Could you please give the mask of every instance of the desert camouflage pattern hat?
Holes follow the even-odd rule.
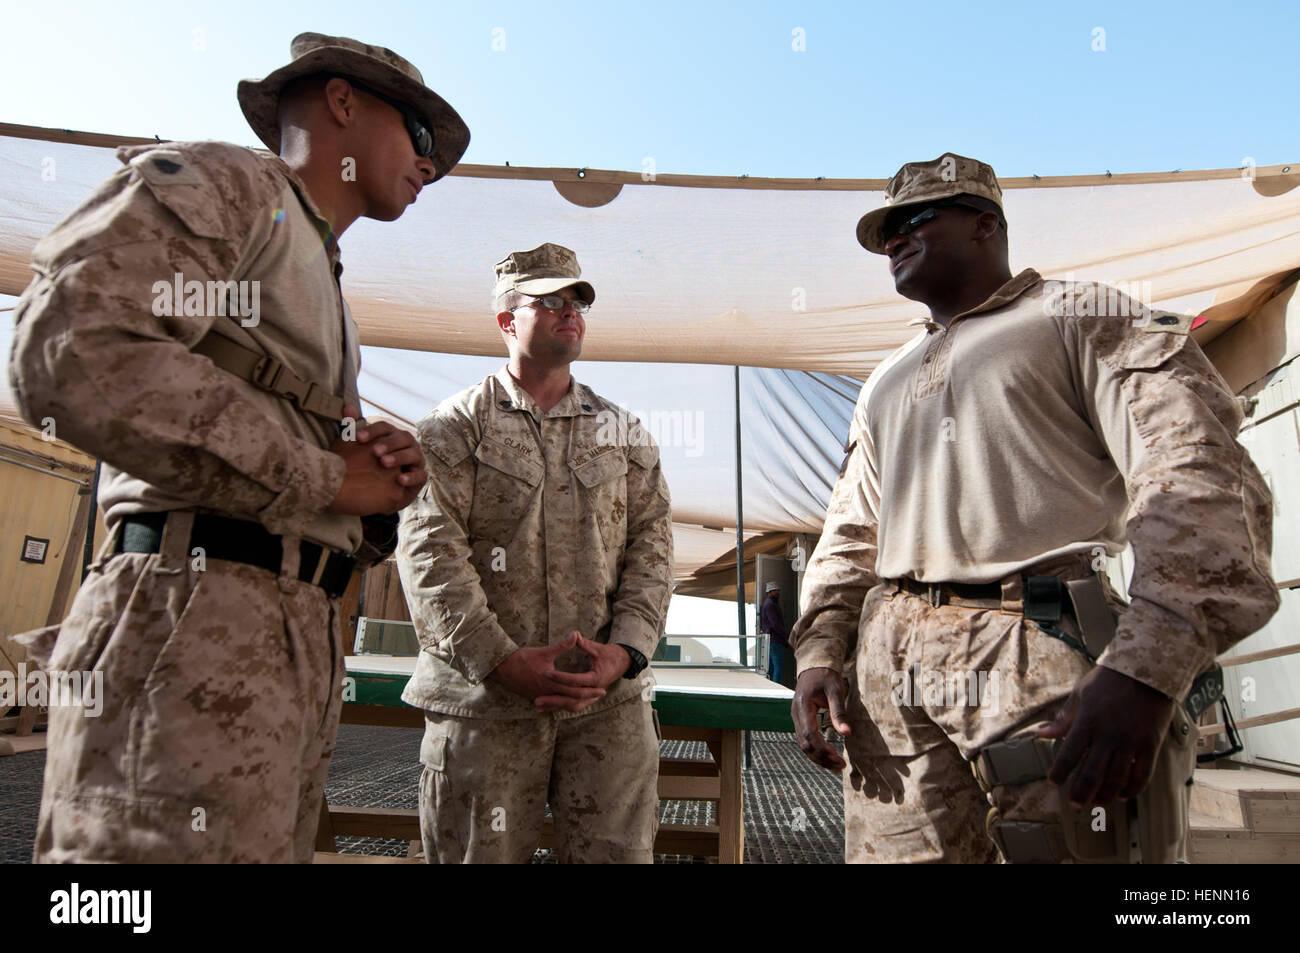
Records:
[[[454,109],[436,93],[425,86],[421,73],[414,65],[387,48],[365,44],[353,39],[305,32],[292,39],[290,51],[292,61],[261,80],[246,79],[239,82],[237,90],[238,101],[251,127],[272,152],[280,153],[280,138],[278,116],[279,97],[285,85],[293,79],[320,73],[336,73],[355,80],[409,106],[424,119],[435,140],[433,182],[445,175],[457,164],[467,148],[470,137],[468,127]]]
[[[980,161],[947,152],[934,160],[904,164],[887,184],[885,191],[885,205],[864,215],[857,225],[858,242],[870,252],[885,254],[883,227],[886,218],[892,210],[904,206],[919,205],[964,194],[976,196],[994,203],[999,210],[1003,209],[1002,192],[992,167]]]
[[[510,253],[495,265],[496,282],[493,293],[494,298],[512,290],[533,296],[549,295],[571,286],[589,305],[595,301],[595,291],[588,282],[579,280],[581,272],[576,255],[571,249],[552,243],[545,243],[534,249]]]

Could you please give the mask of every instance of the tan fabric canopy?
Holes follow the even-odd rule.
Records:
[[[349,298],[366,344],[448,353],[494,355],[504,354],[488,305],[493,262],[509,251],[553,240],[575,248],[600,297],[583,355],[589,360],[701,363],[794,368],[862,376],[910,335],[904,325],[919,308],[895,294],[882,258],[865,253],[853,236],[858,216],[881,203],[884,180],[793,180],[660,176],[648,183],[635,173],[461,166],[395,223],[358,222],[345,238]],[[1004,180],[1014,269],[1031,265],[1046,275],[1137,284],[1160,307],[1201,313],[1224,291],[1240,295],[1249,285],[1300,265],[1300,174],[1288,167]],[[16,294],[27,284],[29,251],[36,240],[117,165],[104,144],[151,141],[134,137],[94,136],[0,124],[6,168],[0,238],[0,293]],[[615,193],[610,203],[592,208],[573,205],[556,190],[570,191]],[[1214,317],[1229,321],[1245,312],[1221,306]]]

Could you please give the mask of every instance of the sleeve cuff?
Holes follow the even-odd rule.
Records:
[[[1184,645],[1156,646],[1149,641],[1121,631],[1098,660],[1098,664],[1125,675],[1153,688],[1180,704],[1187,696],[1196,677],[1213,665],[1215,658],[1213,654],[1199,647],[1189,651]]]
[[[285,486],[259,514],[259,518],[269,531],[276,533],[291,533],[300,528],[307,520],[325,512],[337,496],[342,486],[346,472],[346,465],[343,458],[331,452],[300,442],[291,452],[295,454],[291,467],[284,480]]]
[[[805,640],[795,652],[797,674],[802,674],[805,670],[817,668],[827,668],[838,672],[842,670],[844,662],[843,657],[843,647],[837,643],[823,642],[809,642]]]
[[[488,678],[494,669],[510,655],[520,648],[500,627],[496,620],[492,619],[464,637],[453,648],[448,663],[472,684],[480,684]]]
[[[622,644],[634,648],[648,659],[652,658],[659,642],[659,633],[657,628],[653,628],[640,618],[630,614],[625,613],[614,618],[609,639],[610,644]]]
[[[354,554],[360,568],[364,569],[382,562],[395,551],[397,543],[397,528],[400,514],[380,515],[362,517],[363,540]]]

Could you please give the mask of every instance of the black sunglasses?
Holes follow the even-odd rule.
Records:
[[[899,210],[899,217],[891,215],[885,222],[882,228],[883,236],[886,241],[895,236],[906,236],[922,225],[934,219],[941,208],[957,207],[980,213],[991,210],[954,200],[932,202],[921,211],[913,214],[906,218],[900,216],[908,210]],[[999,223],[1005,227],[1005,221],[999,215]]]
[[[426,158],[432,158],[435,150],[435,140],[433,132],[419,115],[407,104],[392,98],[356,81],[349,76],[339,76],[352,86],[392,106],[402,114],[407,131],[411,138],[413,146],[417,154]]]

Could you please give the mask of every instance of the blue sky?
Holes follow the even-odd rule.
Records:
[[[459,109],[474,133],[467,162],[641,170],[649,157],[659,173],[856,177],[887,177],[903,162],[951,150],[986,159],[1004,176],[1237,167],[1248,157],[1263,165],[1300,159],[1294,99],[1294,49],[1300,6],[1293,3],[956,3],[551,3],[320,2],[311,6],[246,2],[30,3],[6,3],[5,121],[163,138],[217,138],[253,144],[233,96],[238,78],[263,75],[286,61],[289,39],[302,30],[342,33],[391,47],[420,66],[430,84]],[[798,29],[807,48],[795,50]]]

